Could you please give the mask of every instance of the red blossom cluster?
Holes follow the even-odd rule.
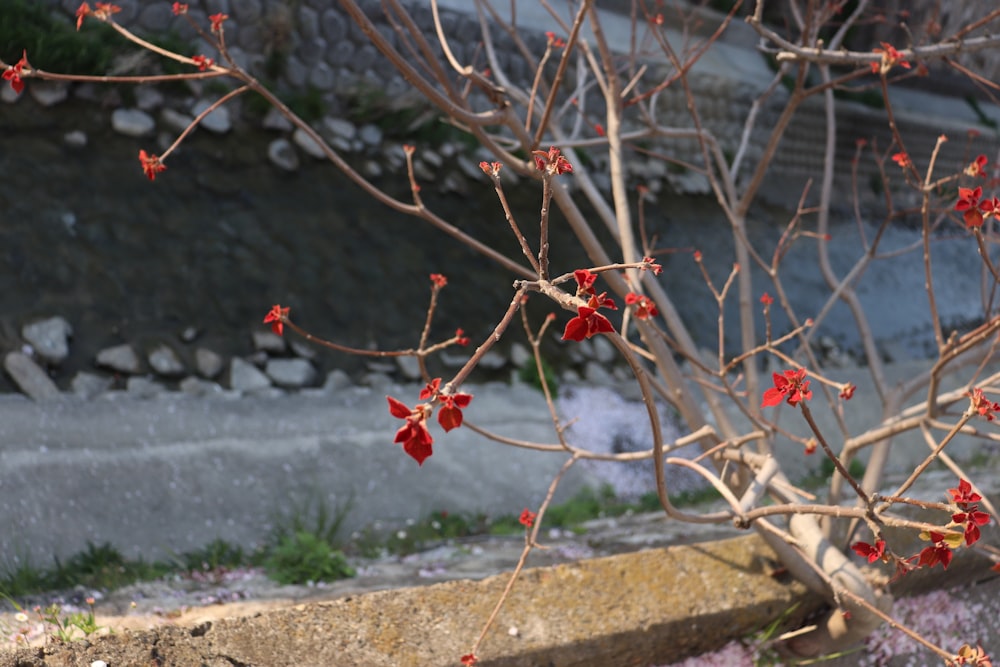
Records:
[[[886,560],[885,552],[885,541],[881,539],[877,539],[874,546],[867,543],[859,542],[851,545],[851,549],[855,551],[859,556],[866,559],[868,563],[873,563],[877,560]]]
[[[874,48],[873,52],[881,55],[881,61],[872,61],[870,65],[873,74],[886,74],[893,67],[898,65],[906,69],[910,69],[911,65],[902,55],[902,54],[889,43],[882,42],[882,48]]]
[[[964,536],[967,547],[980,540],[980,531],[979,526],[986,525],[990,518],[988,514],[979,510],[978,502],[982,499],[980,495],[972,491],[972,485],[966,480],[960,478],[959,487],[948,490],[960,511],[952,515],[952,521],[959,526],[964,526]]]
[[[655,317],[660,314],[653,301],[650,297],[629,292],[625,297],[625,301],[626,305],[635,305],[634,315],[638,319],[647,319],[651,317]]]
[[[797,370],[785,370],[783,374],[773,373],[774,387],[767,389],[764,394],[761,407],[769,407],[778,405],[784,400],[793,407],[803,401],[812,399],[812,393],[809,389],[810,381],[805,380],[807,372],[803,367]]]
[[[75,14],[77,19],[76,25],[76,29],[79,30],[85,17],[91,15],[97,19],[106,21],[110,19],[112,15],[121,11],[120,7],[111,3],[96,2],[93,10],[87,2],[83,2],[77,9]]]
[[[26,50],[24,50],[21,59],[13,65],[7,67],[2,76],[3,80],[10,81],[11,88],[20,95],[24,87],[24,83],[22,79],[23,69],[26,65],[30,67],[26,57]]]
[[[553,146],[547,152],[543,151],[532,151],[534,158],[537,170],[546,172],[551,175],[560,175],[564,173],[573,173],[573,167],[561,153],[560,149]]]
[[[982,187],[970,188],[963,188],[959,187],[959,198],[955,206],[955,210],[962,212],[967,229],[978,228],[982,226],[986,217],[1000,215],[1000,200],[996,197],[988,199],[982,199]]]
[[[617,307],[612,298],[607,298],[605,291],[598,295],[593,286],[597,275],[588,270],[582,269],[574,271],[574,277],[577,282],[577,296],[583,298],[589,296],[587,306],[578,306],[578,315],[570,320],[565,327],[562,339],[580,342],[599,333],[614,333],[614,327],[607,318],[596,311],[602,307],[617,311]]]
[[[466,408],[474,397],[470,394],[460,393],[443,394],[440,389],[441,378],[435,378],[420,391],[420,399],[428,402],[420,404],[411,409],[407,405],[391,396],[387,396],[390,414],[407,422],[397,430],[394,442],[402,444],[404,451],[421,465],[432,453],[433,438],[427,427],[427,420],[433,412],[432,402],[436,400],[442,405],[438,412],[438,422],[446,432],[450,431],[461,426],[463,421],[462,409]]]
[[[157,155],[153,154],[147,154],[145,150],[139,150],[139,159],[144,173],[150,181],[154,181],[157,173],[165,171],[166,167]]]
[[[522,512],[519,518],[519,522],[523,525],[528,528],[532,527],[537,516],[537,514],[531,511],[526,507]]]
[[[187,14],[189,8],[187,3],[174,2],[172,6],[172,11],[174,15],[180,15]]]
[[[283,335],[283,329],[284,323],[290,312],[290,307],[282,307],[278,304],[274,304],[263,320],[263,324],[271,324],[273,332],[279,336]]]
[[[197,67],[200,71],[204,71],[210,68],[214,65],[214,60],[203,55],[195,55],[197,56],[192,56],[192,60]]]
[[[972,410],[988,421],[993,421],[995,417],[995,412],[1000,411],[1000,404],[988,400],[981,388],[974,388],[969,394],[971,404],[970,406]]]

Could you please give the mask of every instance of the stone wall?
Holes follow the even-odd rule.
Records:
[[[326,115],[325,126],[371,105],[389,105],[397,109],[421,104],[419,97],[338,6],[329,0],[196,0],[190,3],[190,16],[203,24],[210,13],[227,12],[226,37],[235,60],[282,91],[319,95]],[[753,48],[755,37],[747,25],[737,22],[690,73],[689,84],[698,101],[701,123],[718,137],[723,152],[732,157],[737,149],[751,104],[770,82],[771,72],[761,53]],[[821,99],[807,101],[796,116],[779,147],[762,194],[773,203],[794,207],[808,181],[819,177],[826,129]],[[912,142],[907,147],[919,166],[926,165],[938,134],[946,133],[953,139],[964,138],[970,128],[986,129],[978,115],[958,98],[949,105],[905,94],[895,101],[900,126]],[[839,101],[836,184],[841,193],[850,192],[856,141],[863,138],[884,152],[893,141],[883,109]],[[171,15],[170,3],[121,0],[117,21],[144,34],[175,31],[184,39],[197,39],[185,18]],[[707,193],[707,181],[697,174],[636,152],[628,157],[635,183],[645,183],[655,192],[665,182],[681,193]],[[474,15],[444,9],[442,23],[458,60],[486,66],[481,56],[477,59],[480,29]],[[788,101],[788,93],[780,87],[762,108],[739,176],[744,179],[760,157],[775,123]],[[675,84],[660,93],[656,108],[661,124],[687,129],[693,126],[683,89]],[[493,35],[502,65],[513,82],[529,87],[533,74],[506,34],[496,28]],[[865,159],[858,165],[858,194],[869,203],[881,201],[881,175],[875,160]],[[693,164],[701,163],[701,150],[694,140],[671,140],[652,145],[653,151]],[[959,169],[969,160],[968,149],[958,140],[945,145],[938,159],[938,175]],[[381,33],[395,45],[400,43],[377,0],[358,0]],[[977,2],[955,2],[941,19],[951,27],[976,15]],[[427,2],[414,2],[411,11],[416,24],[428,35],[433,34],[433,19]],[[521,35],[535,54],[543,52],[546,38],[542,30],[521,29]],[[661,80],[671,70],[663,58],[652,59],[647,84]],[[606,163],[596,151],[593,164],[597,183],[608,185]],[[600,100],[589,94],[587,122],[600,118]],[[79,0],[47,0],[71,15]],[[995,55],[976,56],[988,71],[1000,61]],[[475,109],[489,108],[482,97],[471,99]],[[913,9],[922,15],[930,11],[924,2]],[[606,14],[609,24],[613,19],[628,20],[623,15]]]

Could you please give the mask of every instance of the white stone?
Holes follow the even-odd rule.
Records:
[[[39,356],[48,363],[58,364],[65,360],[69,353],[68,338],[74,333],[71,326],[61,315],[26,324],[22,329],[22,337],[31,345]]]
[[[362,165],[362,171],[367,178],[378,178],[382,176],[383,172],[381,165],[377,160],[366,160]]]
[[[396,364],[402,376],[407,380],[416,381],[422,379],[419,363],[416,357],[412,356],[400,356],[395,358]]]
[[[166,392],[166,387],[151,378],[139,376],[128,377],[126,384],[126,392],[131,395],[142,398],[150,398]]]
[[[14,351],[7,354],[4,359],[4,369],[21,391],[35,401],[44,401],[58,398],[60,393],[54,382],[48,376],[43,369],[23,353]]]
[[[488,370],[497,370],[502,368],[507,365],[508,361],[502,354],[494,350],[490,350],[483,355],[479,362],[478,366]]]
[[[268,158],[272,164],[285,171],[292,172],[296,171],[300,165],[299,157],[292,144],[286,138],[280,138],[272,141],[268,147]]]
[[[323,118],[322,122],[324,133],[330,136],[352,141],[357,135],[357,129],[354,124],[347,120],[328,116]]]
[[[223,365],[223,360],[221,356],[215,352],[206,348],[200,347],[195,350],[195,363],[197,371],[202,377],[211,379],[216,377],[222,371]]]
[[[162,376],[173,377],[183,375],[186,371],[183,363],[175,350],[166,344],[162,343],[154,347],[148,354],[148,361],[152,369],[158,374]]]
[[[516,342],[511,345],[510,352],[510,359],[512,364],[519,368],[531,364],[533,365],[534,360],[532,352],[524,345],[518,342]]]
[[[238,358],[233,358],[230,363],[229,381],[229,385],[231,389],[243,392],[248,392],[266,389],[271,386],[271,382],[270,378],[253,365],[242,359]]]
[[[133,374],[140,372],[140,358],[130,344],[123,344],[117,346],[106,348],[98,352],[96,359],[97,365],[103,367],[116,371],[124,373]]]
[[[118,133],[133,137],[142,137],[151,134],[155,128],[155,121],[150,115],[143,111],[138,109],[132,109],[120,108],[112,111],[112,128]]]
[[[328,373],[323,386],[324,391],[333,392],[351,387],[352,383],[349,375],[341,369],[334,369]]]
[[[196,396],[202,396],[221,393],[223,391],[221,386],[214,382],[192,376],[190,376],[183,379],[179,384],[179,389],[185,393]]]
[[[134,91],[137,107],[144,111],[150,111],[158,108],[164,104],[164,95],[155,87],[148,85],[135,86]]]
[[[316,371],[312,363],[305,359],[297,358],[282,358],[278,359],[270,359],[267,363],[265,369],[266,374],[278,386],[289,388],[299,388],[313,384],[316,378]]]
[[[70,386],[71,391],[76,395],[82,398],[89,399],[107,391],[112,387],[113,381],[110,377],[87,372],[80,372],[75,375],[71,381]]]
[[[253,346],[255,351],[264,351],[262,352],[281,354],[287,350],[285,338],[277,334],[270,330],[256,330],[251,333]]]
[[[19,100],[21,95],[15,91],[13,89],[10,85],[0,85],[0,100],[8,104],[12,104]]]
[[[294,127],[290,120],[283,115],[276,107],[270,107],[263,120],[262,124],[265,129],[284,132],[291,131]]]
[[[200,121],[199,126],[213,133],[222,134],[229,132],[232,128],[229,109],[224,105],[215,109]],[[203,99],[195,102],[191,109],[192,115],[196,117],[210,107],[215,101]]]
[[[81,148],[86,147],[88,140],[87,134],[79,130],[75,130],[66,133],[63,138],[65,144],[70,147],[75,148]]]
[[[50,107],[65,101],[68,97],[68,83],[64,82],[52,82],[40,81],[32,84],[28,89],[33,99],[41,106],[46,107]]]
[[[358,132],[359,139],[370,148],[376,148],[381,144],[383,136],[383,132],[378,126],[371,124],[364,124]]]
[[[300,128],[297,128],[293,134],[292,138],[295,144],[305,151],[308,154],[317,159],[326,159],[326,155],[321,146]]]
[[[176,132],[182,132],[189,126],[193,119],[192,117],[169,108],[163,108],[160,113],[160,119],[166,127]]]
[[[604,364],[609,364],[615,361],[618,356],[618,352],[610,342],[603,335],[599,335],[591,338],[593,344],[595,357],[598,361]]]

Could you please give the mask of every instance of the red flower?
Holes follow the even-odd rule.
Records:
[[[644,257],[642,261],[646,265],[647,269],[652,270],[654,274],[658,276],[662,273],[662,265],[655,262],[655,259],[652,257]]]
[[[907,153],[905,152],[898,152],[892,155],[892,160],[895,162],[902,168],[907,168],[913,165]]]
[[[929,534],[929,539],[933,542],[933,546],[927,547],[922,550],[919,555],[918,565],[932,567],[940,562],[945,570],[946,570],[951,561],[953,554],[951,550],[945,542],[945,535],[932,531]]]
[[[220,33],[222,30],[222,23],[229,18],[228,15],[222,13],[218,13],[208,17],[211,23],[211,31],[214,33]]]
[[[560,175],[564,173],[572,173],[573,167],[564,156],[561,155],[560,149],[553,146],[547,152],[541,151],[533,151],[536,167],[540,171],[546,171],[551,175]]]
[[[774,301],[772,297],[765,291],[760,298],[760,303],[764,305],[766,309],[771,306]]]
[[[559,48],[563,48],[565,45],[565,41],[561,38],[556,37],[554,32],[549,31],[545,33],[547,39],[547,43],[549,47]]]
[[[955,210],[964,212],[963,216],[966,224],[967,228],[977,228],[982,226],[984,219],[980,209],[980,199],[982,195],[982,187],[976,187],[975,189],[967,188],[959,188],[959,199],[955,206]],[[994,208],[990,205],[991,212]]]
[[[83,2],[77,9],[75,14],[77,19],[76,27],[78,32],[82,24],[84,18],[92,12],[88,2]]]
[[[430,279],[434,286],[439,289],[447,285],[448,282],[446,277],[444,275],[436,273],[430,274]]]
[[[658,316],[658,311],[652,299],[644,295],[638,295],[630,292],[626,295],[625,300],[626,305],[635,305],[635,315],[637,319],[646,319]]]
[[[873,49],[873,53],[881,53],[882,56],[880,61],[874,61],[870,63],[873,74],[886,74],[893,66],[898,65],[909,70],[911,66],[907,60],[903,58],[902,54],[891,45],[885,42],[881,42],[883,48],[877,48]]]
[[[537,514],[531,511],[526,507],[522,512],[519,518],[519,522],[523,525],[529,528],[532,527],[537,516]]]
[[[470,339],[464,336],[464,332],[462,328],[457,328],[455,334],[455,343],[461,346],[466,346],[470,343]]]
[[[172,6],[172,10],[174,15],[178,15],[187,14],[188,10],[188,3],[174,2]]]
[[[596,312],[595,308],[582,306],[578,308],[578,315],[568,322],[563,333],[562,340],[572,340],[580,342],[599,333],[611,333],[615,331],[609,320]]]
[[[978,176],[981,177],[986,178],[986,173],[985,168],[988,162],[988,158],[985,155],[981,154],[976,157],[976,159],[968,165],[964,171],[965,174],[974,177]]]
[[[954,488],[948,490],[954,501],[960,507],[964,507],[969,503],[977,503],[982,499],[981,496],[973,491],[971,483],[961,478],[958,487]]]
[[[479,164],[480,168],[488,175],[495,178],[499,176],[500,171],[504,165],[500,162],[491,162],[481,161]]]
[[[580,297],[588,295],[595,295],[596,291],[593,286],[596,279],[597,275],[586,269],[579,269],[574,271],[574,277],[578,285],[576,295]]]
[[[988,400],[980,388],[974,388],[969,394],[972,409],[988,421],[993,421],[995,417],[994,412],[1000,411],[1000,404]]]
[[[284,321],[288,316],[290,311],[290,307],[282,308],[279,304],[274,304],[263,320],[263,323],[272,325],[272,331],[279,336],[283,334]]]
[[[844,400],[850,400],[853,396],[857,387],[851,383],[846,383],[843,387],[840,392],[839,397]]]
[[[952,519],[956,524],[965,526],[964,531],[964,538],[967,546],[970,546],[979,540],[981,535],[979,526],[986,525],[990,521],[990,515],[979,510],[977,505],[973,505],[966,512],[962,512],[952,515]]]
[[[992,667],[992,661],[980,644],[975,649],[970,645],[966,644],[959,648],[958,654],[954,658],[956,664],[963,665],[971,665],[974,667]]]
[[[4,72],[2,76],[3,80],[9,80],[11,87],[17,94],[21,93],[24,87],[24,83],[22,79],[23,69],[26,66],[30,66],[26,58],[26,50],[24,50],[21,59],[13,65],[9,66]]]
[[[204,71],[208,69],[214,65],[214,60],[203,55],[196,55],[191,58],[195,65],[197,65],[199,70]]]
[[[419,398],[422,400],[427,400],[433,398],[438,393],[441,381],[441,378],[435,378],[424,387],[419,394]]]
[[[462,666],[469,667],[475,666],[478,662],[478,658],[473,654],[462,655],[461,660]]]
[[[387,395],[390,414],[398,418],[406,420],[405,424],[397,430],[394,441],[396,443],[401,443],[405,452],[417,461],[420,466],[432,453],[433,438],[427,429],[426,422],[428,411],[427,406],[418,406],[412,410],[400,401]]]
[[[95,17],[101,20],[106,20],[110,19],[111,15],[121,11],[120,7],[111,3],[95,2],[95,8],[93,12]]]
[[[606,136],[606,133],[604,127],[600,124],[596,124],[595,123],[594,128],[595,131],[598,136],[602,137]]]
[[[857,542],[850,547],[860,556],[867,559],[867,563],[872,563],[884,557],[885,541],[880,539],[876,541],[874,546],[863,542]]]
[[[452,430],[461,426],[463,421],[463,415],[461,410],[467,407],[474,396],[463,393],[457,393],[455,394],[440,396],[439,399],[443,404],[438,413],[438,421],[442,428],[447,432]]]
[[[808,389],[810,382],[805,379],[807,371],[803,368],[796,370],[785,370],[782,375],[773,372],[774,387],[766,390],[763,396],[762,407],[776,406],[786,399],[788,404],[794,407],[801,401],[810,400],[813,393]]]
[[[153,154],[148,154],[143,150],[139,150],[139,159],[141,163],[143,171],[150,181],[155,181],[156,174],[166,170],[166,166],[161,162],[159,157]]]

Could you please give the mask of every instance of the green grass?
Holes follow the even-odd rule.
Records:
[[[35,68],[72,74],[92,74],[106,71],[117,52],[113,45],[121,43],[121,39],[112,28],[94,20],[78,33],[69,21],[59,21],[43,4],[26,0],[6,0],[0,15],[0,55],[8,64],[20,59],[23,51],[27,51],[29,61]]]

